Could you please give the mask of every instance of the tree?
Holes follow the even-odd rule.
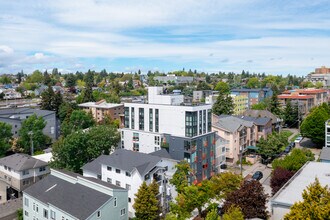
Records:
[[[211,178],[210,181],[211,190],[214,194],[217,199],[220,200],[226,198],[227,195],[232,192],[236,190],[240,187],[242,181],[242,177],[239,175],[229,172],[223,172],[221,173],[216,175]]]
[[[42,96],[41,103],[41,109],[46,110],[54,110],[53,101],[54,95],[55,95],[53,90],[51,86],[48,86],[48,89],[43,92],[42,91],[41,98]]]
[[[12,137],[12,133],[11,132],[12,126],[9,124],[2,122],[0,122],[0,157],[4,156],[6,152],[7,152],[11,145],[10,142]]]
[[[61,93],[60,92],[56,92],[54,96],[53,95],[52,103],[53,109],[56,113],[58,116],[59,110],[59,109],[61,105],[63,102],[63,97]]]
[[[258,88],[260,87],[260,83],[258,78],[254,77],[252,78],[250,78],[247,83],[246,87],[249,88]]]
[[[223,94],[229,94],[230,90],[229,85],[227,83],[220,81],[216,84],[216,85],[214,89],[215,90],[216,90]]]
[[[135,215],[137,220],[151,220],[158,219],[159,217],[159,202],[154,192],[149,185],[149,188],[146,183],[147,182],[143,182],[138,191],[135,195],[136,196],[133,207],[135,210]]]
[[[79,130],[65,137],[61,137],[58,141],[53,144],[53,160],[52,166],[59,168],[64,168],[76,172],[81,173],[81,167],[89,161],[96,158],[102,154],[109,154],[110,151],[115,148],[120,139],[120,135],[115,127],[101,125],[103,126],[99,126],[93,127],[86,131]]]
[[[318,82],[315,83],[315,87],[318,89],[319,89],[324,87],[323,83],[318,81]]]
[[[271,98],[270,103],[270,110],[269,108],[270,112],[271,112],[276,115],[278,116],[281,115],[280,103],[279,102],[276,94],[274,93]]]
[[[268,213],[266,207],[267,198],[268,196],[264,193],[264,189],[259,181],[251,180],[245,180],[239,189],[229,194],[224,204],[224,209],[226,213],[233,205],[240,207],[245,218],[255,218],[268,219]]]
[[[205,220],[221,220],[220,217],[217,212],[217,209],[213,209],[209,211],[206,216]]]
[[[71,115],[72,111],[76,109],[76,105],[74,103],[64,102],[59,106],[58,115],[58,116],[61,122],[62,122],[67,118],[69,119]]]
[[[280,159],[275,159],[272,163],[272,168],[275,170],[278,166],[287,170],[296,172],[297,171],[308,161],[314,161],[314,154],[308,149],[293,149],[293,151],[283,159],[279,158]]]
[[[24,77],[23,69],[22,71],[17,73],[16,78],[17,76],[17,82],[19,85],[22,81],[23,76]]]
[[[310,184],[303,192],[302,195],[303,201],[300,201],[293,204],[290,209],[290,212],[284,216],[284,220],[309,219],[329,219],[330,213],[330,189],[326,186],[322,187],[318,179],[316,178],[314,183]]]
[[[272,189],[272,195],[275,195],[278,190],[293,176],[295,172],[294,171],[290,171],[285,169],[281,167],[276,167],[278,168],[274,169],[271,175],[270,185]]]
[[[197,90],[211,90],[211,87],[205,82],[199,82],[197,86]]]
[[[231,206],[223,216],[222,220],[244,220],[244,216],[240,208],[236,206]]]
[[[6,75],[1,77],[0,78],[0,83],[5,84],[10,84],[11,83],[11,79],[7,76]]]
[[[315,108],[305,119],[302,123],[301,126],[301,133],[304,137],[308,137],[309,138],[320,147],[324,146],[325,138],[325,132],[324,125],[326,121],[330,118],[330,115],[328,111],[328,105],[326,104]]]
[[[29,83],[42,83],[44,79],[43,75],[39,70],[35,70],[32,74],[28,76],[26,81]]]
[[[19,220],[23,220],[24,219],[23,216],[23,209],[21,208],[17,210],[17,219]]]
[[[71,88],[75,86],[76,84],[76,80],[77,80],[74,74],[71,73],[67,75],[66,78],[66,86],[67,88]]]
[[[84,80],[86,84],[86,87],[84,91],[83,92],[83,97],[82,102],[88,102],[95,101],[94,96],[93,98],[93,93],[92,88],[94,84],[94,75],[92,71],[88,70],[88,71],[85,75]]]
[[[52,79],[51,78],[47,71],[47,69],[44,73],[43,79],[43,83],[48,86],[51,86]]]
[[[37,117],[37,115],[33,114],[23,121],[22,124],[21,128],[19,131],[18,145],[22,148],[25,153],[32,153],[30,152],[31,142],[31,138],[33,143],[35,151],[43,149],[47,146],[46,145],[50,143],[50,138],[44,134],[43,133],[43,129],[45,128],[46,124],[45,120],[41,117]]]
[[[90,127],[94,125],[96,123],[95,122],[91,114],[84,112],[86,111],[80,110],[75,110],[71,113],[70,117],[63,121],[61,128],[61,134],[62,132],[63,136],[66,136],[77,130],[81,129],[85,129]]]
[[[220,93],[216,101],[213,106],[212,110],[214,114],[219,115],[224,114],[229,115],[233,114],[234,106],[233,100],[231,96],[223,94]]]
[[[298,105],[294,105],[293,107],[290,101],[287,101],[286,106],[284,110],[284,116],[283,114],[284,120],[284,122],[290,127],[297,127],[298,125],[299,114],[298,109]]]
[[[256,104],[253,104],[253,106],[252,104],[251,109],[256,110],[267,110],[267,106],[265,102],[260,102]]]
[[[191,169],[190,168],[190,164],[186,161],[182,161],[176,165],[176,171],[173,176],[171,180],[170,178],[170,183],[176,187],[176,191],[180,194],[183,190],[185,186],[186,188],[188,185],[189,177]]]
[[[287,136],[283,135],[283,133],[278,133],[274,132],[270,135],[268,135],[267,139],[263,139],[265,138],[261,137],[258,143],[257,144],[258,149],[257,151],[262,157],[262,158],[266,159],[269,157],[274,157],[278,154],[283,151],[283,149],[288,143],[288,141]]]

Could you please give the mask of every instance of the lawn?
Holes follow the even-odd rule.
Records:
[[[279,133],[287,138],[288,138],[294,133],[288,130],[284,130]]]
[[[294,142],[297,137],[301,135],[302,134],[298,133],[296,135],[292,137],[289,141],[292,142]]]

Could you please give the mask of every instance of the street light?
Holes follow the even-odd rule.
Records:
[[[34,154],[34,148],[32,136],[33,135],[33,131],[29,131],[28,133],[30,137],[31,145],[31,156],[35,155]]]

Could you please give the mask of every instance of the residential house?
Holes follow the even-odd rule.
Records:
[[[12,127],[12,133],[14,137],[17,137],[23,121],[32,115],[35,114],[39,117],[41,117],[45,120],[46,124],[45,128],[43,129],[43,133],[48,136],[54,141],[59,137],[59,132],[60,130],[59,125],[59,121],[56,116],[56,112],[55,111],[43,110],[31,108],[27,108],[23,107],[24,108],[12,108],[0,109],[0,121],[3,122],[10,124]]]
[[[128,220],[128,215],[127,190],[123,188],[92,178],[84,177],[78,174],[62,170],[55,170],[51,169],[51,174],[23,191],[23,212],[24,220],[46,219],[57,220],[55,219],[70,220],[107,220],[109,219]]]
[[[17,92],[15,89],[6,89],[1,92],[4,94],[4,95],[3,99],[7,100],[12,99],[21,99],[22,97],[21,93]]]
[[[167,149],[172,158],[179,160],[188,160],[195,175],[191,177],[191,181],[196,183],[204,179],[210,178],[215,172],[215,158],[216,140],[215,133],[211,129],[212,125],[211,116],[211,106],[203,104],[195,105],[185,105],[183,95],[177,94],[164,94],[162,87],[148,87],[148,104],[138,103],[125,103],[125,119],[124,121],[125,127],[121,129],[121,142],[122,148],[146,153],[150,153],[159,150],[163,147]]]
[[[124,108],[124,104],[108,103],[107,104],[106,100],[100,100],[102,101],[94,102],[88,102],[77,105],[88,113],[92,113],[93,118],[98,122],[102,122],[108,115],[112,120],[119,120],[121,125],[123,125]]]
[[[159,195],[157,196],[164,211],[169,209],[169,203],[176,194],[174,187],[169,184],[169,179],[171,179],[175,172],[175,166],[178,161],[172,159],[165,149],[148,154],[122,149],[118,149],[109,155],[102,155],[93,161],[86,164],[82,167],[84,176],[89,177],[97,178],[103,181],[114,184],[120,187],[125,187],[128,191],[128,205],[129,217],[134,217],[135,213],[133,206],[136,193],[144,181],[149,185],[154,179],[159,185]]]
[[[28,187],[35,183],[41,179],[49,173],[48,163],[34,158],[28,155],[24,154],[14,154],[0,159],[0,203],[3,203],[9,200],[22,197],[22,191]]]
[[[295,203],[303,200],[302,195],[303,191],[312,183],[316,180],[314,179],[317,178],[323,187],[330,184],[330,179],[330,174],[329,176],[330,165],[329,163],[311,162],[307,162],[299,171],[295,173],[295,174],[270,200],[272,216],[273,220],[283,219],[286,214],[290,212],[290,209],[293,205]]]
[[[256,117],[270,118],[272,121],[272,131],[274,131],[279,132],[281,129],[281,125],[283,121],[283,120],[279,118],[275,115],[269,111],[267,110],[253,110],[249,109],[249,110],[244,111],[242,115],[252,117],[258,118]]]

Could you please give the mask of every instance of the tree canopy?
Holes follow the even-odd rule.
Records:
[[[278,167],[272,171],[271,176],[270,185],[272,189],[272,195],[275,195],[278,190],[293,176],[295,172],[294,171],[290,171],[285,169],[281,167]]]
[[[217,99],[212,108],[213,113],[217,115],[219,115],[224,114],[229,115],[233,114],[234,106],[233,100],[231,96],[224,94],[220,93]]]
[[[219,91],[219,93],[225,94],[229,94],[230,90],[230,89],[229,85],[225,82],[221,81],[219,81],[216,85],[214,89],[215,90]]]
[[[181,193],[183,191],[184,187],[188,186],[189,177],[190,173],[190,164],[186,161],[182,161],[176,165],[176,171],[173,176],[171,180],[170,178],[170,183],[174,185],[176,187],[176,191],[179,193]]]
[[[274,157],[278,154],[283,151],[288,142],[287,136],[286,136],[282,133],[278,133],[274,132],[270,135],[268,135],[267,139],[263,139],[265,138],[261,137],[258,143],[257,144],[258,149],[257,151],[262,157],[262,158],[266,159],[269,157]]]
[[[11,125],[3,122],[0,122],[0,157],[4,156],[5,154],[11,146],[10,140],[11,142],[12,135],[11,131],[12,127]]]
[[[284,216],[284,220],[293,220],[316,219],[329,219],[330,213],[330,189],[326,186],[322,186],[317,178],[316,178],[314,183],[310,184],[302,193],[303,201],[300,201],[293,204],[290,209],[290,212]]]
[[[69,117],[65,119],[61,126],[61,132],[63,136],[66,136],[77,130],[81,129],[85,129],[95,125],[95,122],[91,114],[84,112],[86,111],[80,110],[73,110]]]

